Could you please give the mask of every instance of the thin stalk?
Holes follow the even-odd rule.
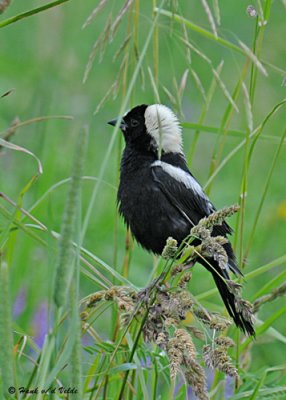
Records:
[[[0,136],[5,140],[9,140],[9,139],[11,135],[11,127],[12,129],[13,135],[17,129],[21,127],[29,125],[35,123],[42,122],[59,119],[60,120],[71,120],[75,119],[71,116],[65,115],[56,115],[52,116],[47,116],[37,117],[24,121],[22,121],[18,120],[14,123],[5,131],[0,132]]]
[[[234,111],[232,104],[228,103],[221,121],[220,130],[220,135],[215,146],[213,151],[209,174],[209,178],[214,174],[215,174],[218,168],[220,161],[222,157],[223,151],[228,135],[228,131]],[[241,86],[244,80],[248,70],[249,66],[249,60],[247,60],[244,66],[241,74],[236,85],[232,95],[233,100],[236,101],[240,93]],[[211,189],[210,182],[208,179],[208,183],[205,185],[207,188],[207,194],[209,194]]]
[[[199,118],[197,126],[199,126],[198,127],[202,125],[204,121],[210,104],[216,89],[217,85],[217,78],[216,80],[214,76],[207,94],[205,103],[203,105]],[[188,165],[192,165],[191,164],[196,148],[199,138],[200,134],[200,130],[199,128],[195,130],[193,139],[191,147],[188,154]],[[221,62],[216,69],[217,74],[220,75],[223,66],[223,62]]]
[[[183,128],[198,131],[215,134],[215,135],[219,135],[221,133],[221,129],[220,128],[193,122],[182,122],[181,124]],[[271,136],[269,135],[260,135],[258,140],[262,140],[266,141],[271,144],[279,144],[280,142],[280,137],[276,135]],[[228,136],[230,136],[240,138],[245,138],[246,134],[246,131],[229,129],[231,130],[228,130]],[[286,140],[284,140],[283,145],[286,145]]]
[[[256,82],[257,74],[257,68],[256,68],[254,63],[252,63],[251,66],[250,76],[249,91],[250,99],[252,107],[254,103],[254,98]],[[257,16],[256,20],[255,27],[252,50],[253,54],[257,55],[256,54],[256,49],[257,41],[259,29],[258,21],[259,23],[259,19]]]
[[[130,381],[131,387],[135,387],[136,371],[134,370],[133,369],[132,374]],[[133,394],[132,390],[129,390],[129,400],[133,400],[133,398],[134,392]],[[141,392],[140,393],[141,395]]]
[[[49,231],[47,227],[37,220],[26,211],[25,216],[27,216],[38,221],[38,225],[31,225],[27,224],[25,225],[19,221],[14,221],[12,215],[4,207],[0,205],[0,212],[3,216],[9,220],[13,220],[14,225],[19,229],[20,229],[34,239],[46,247],[48,246],[47,242],[43,240],[34,233],[30,228],[43,231],[48,233],[53,239],[59,240],[61,236],[58,232],[53,231]],[[117,279],[121,283],[131,287],[136,288],[132,283],[120,275],[120,274],[98,257],[83,247],[81,245],[80,250],[82,254],[90,258],[98,265],[108,272]],[[98,274],[99,277],[106,282],[108,286],[105,286],[105,288],[111,285],[111,282],[106,278],[81,256],[81,261],[91,268],[94,273]],[[77,244],[73,242],[73,246],[77,249]]]
[[[87,146],[88,130],[85,126],[78,138],[78,140],[75,151],[72,178],[64,214],[62,226],[62,232],[59,244],[59,251],[57,263],[55,284],[53,297],[57,308],[62,308],[65,304],[68,296],[67,295],[73,273],[73,269],[71,267],[73,264],[73,248],[72,240],[75,231],[76,213],[77,208],[80,201],[81,179],[83,167],[83,163]]]
[[[137,306],[132,315],[127,325],[123,331],[110,358],[109,362],[109,366],[105,374],[105,375],[108,374],[111,368],[111,365],[125,336],[127,333],[138,311],[142,306],[143,302],[143,299]],[[157,280],[157,282],[162,281],[167,277],[173,264],[175,259],[168,261],[165,262],[165,265],[163,271]],[[98,385],[96,394],[94,398],[95,399],[99,398],[100,393],[103,383],[103,381]],[[153,292],[156,288],[155,284],[151,289],[150,295],[154,293]],[[179,248],[177,254],[179,254],[180,250],[180,246]],[[183,247],[182,243],[181,247]],[[144,323],[142,326],[143,327]]]
[[[80,249],[81,245],[80,240],[81,205],[81,191],[79,194],[79,198],[75,212],[76,216],[75,225],[76,225],[75,236],[75,240],[77,244],[75,257],[74,274],[70,290],[71,302],[71,320],[70,325],[75,338],[72,350],[70,363],[71,367],[71,379],[70,384],[78,389],[74,396],[75,400],[81,400],[83,396],[82,379],[82,365],[81,348],[82,350],[81,338],[82,330],[81,325],[81,321],[79,313],[79,299],[80,277],[80,262],[81,258],[80,253]],[[87,128],[86,128],[81,139],[79,154],[83,161],[86,155],[88,132]],[[82,173],[82,163],[80,163],[77,173],[81,179]]]
[[[12,221],[14,226],[14,227],[11,228],[11,230],[16,229],[20,229],[28,235],[44,246],[46,247],[47,245],[47,243],[36,234],[34,232],[19,221],[15,220],[14,215],[11,213],[4,207],[0,204],[0,214],[2,214],[8,221]]]
[[[249,154],[249,149],[250,135],[253,130],[253,119],[250,101],[249,95],[246,87],[243,82],[243,89],[245,97],[245,105],[246,113],[248,117],[248,125],[246,137],[245,142],[245,150],[241,182],[241,187],[239,199],[240,211],[237,215],[237,219],[236,230],[238,233],[235,237],[234,248],[235,250],[238,239],[240,244],[239,251],[239,261],[238,265],[242,265],[243,261],[243,239],[244,227],[246,208],[246,199],[248,187],[248,174],[250,161]]]
[[[272,0],[266,0],[263,12],[265,20],[266,21],[259,21],[259,19],[257,16],[256,21],[255,32],[253,44],[253,52],[257,57],[259,59],[261,53],[264,35],[265,30],[266,26],[265,22],[267,22],[270,16],[270,13]],[[257,69],[253,63],[252,64],[250,84],[250,95],[251,103],[253,106],[254,102],[255,91],[257,79]],[[259,24],[260,23],[263,25],[259,26]]]
[[[153,381],[154,379],[153,385],[153,389],[152,391],[153,395],[152,400],[156,400],[158,398],[157,394],[158,378],[158,367],[156,357],[155,355],[153,362],[154,360],[154,368]]]
[[[82,383],[82,363],[81,350],[82,346],[81,341],[81,322],[79,314],[78,305],[78,291],[79,279],[75,278],[73,283],[72,283],[70,292],[71,296],[71,303],[72,311],[71,309],[72,317],[72,330],[75,337],[70,359],[71,374],[70,379],[70,383],[71,387],[75,387],[78,391],[72,395],[75,400],[82,400],[83,396]],[[75,275],[79,275],[78,272],[80,271],[78,267]],[[79,257],[77,263],[79,267]]]
[[[256,268],[252,271],[244,275],[245,280],[247,281],[251,279],[253,279],[265,273],[266,272],[271,270],[281,265],[286,262],[286,254],[274,260],[267,264],[260,267]],[[214,288],[196,296],[196,299],[200,301],[209,297],[216,294],[217,292],[217,288]],[[238,281],[238,279],[234,279],[234,283]]]
[[[4,261],[2,253],[0,255],[0,291],[1,295],[0,310],[0,339],[1,337],[0,346],[0,369],[2,381],[3,394],[3,398],[5,398],[9,387],[15,387],[14,372],[13,343],[13,334],[11,314],[10,294],[9,281],[9,277],[8,264]]]
[[[140,337],[141,333],[148,316],[149,310],[147,309],[141,322],[140,326],[136,335],[132,349],[128,359],[128,362],[131,363],[137,347]],[[127,370],[124,375],[124,376],[118,399],[118,400],[122,400],[125,398],[123,397],[126,384],[130,370]]]
[[[250,134],[249,139],[253,138],[252,146],[253,148],[256,142],[259,138],[265,126],[268,121],[278,110],[280,108],[286,103],[286,99],[284,99],[273,107],[272,109],[267,115],[259,126]],[[232,150],[216,168],[209,178],[204,187],[207,188],[211,183],[216,176],[225,165],[245,144],[246,138],[242,141]],[[251,154],[251,150],[250,148],[250,153],[248,154]]]
[[[276,288],[284,282],[286,278],[286,271],[284,268],[281,273],[277,275],[272,279],[268,281],[267,282],[262,288],[255,293],[252,299],[252,301],[264,295],[270,291],[272,287],[273,288]]]
[[[37,8],[28,11],[9,18],[5,20],[0,22],[0,28],[2,28],[16,22],[39,13],[67,2],[70,0],[57,0]]]
[[[196,32],[207,38],[212,40],[221,45],[231,50],[233,50],[241,54],[245,55],[245,52],[238,46],[220,37],[216,37],[213,33],[197,25],[183,17],[179,15],[172,12],[161,9],[156,7],[154,11],[159,14],[166,16],[175,21],[181,23],[185,24],[186,26],[195,32]]]
[[[156,24],[153,34],[153,59],[154,69],[155,83],[158,88],[159,72],[159,34],[158,36],[159,29],[158,24]],[[157,0],[153,0],[153,18],[157,17],[156,16],[155,10],[157,7]]]
[[[105,157],[102,163],[98,178],[99,179],[93,190],[87,211],[84,220],[81,233],[81,241],[83,242],[84,237],[86,233],[90,219],[90,218],[99,189],[102,180],[105,172],[108,165],[108,161],[110,157],[120,124],[120,118],[118,119],[112,137],[106,150]],[[140,55],[129,84],[125,98],[123,100],[119,113],[120,117],[123,115],[131,96],[134,87],[141,69],[142,64],[148,49],[159,15],[158,13],[154,19],[145,42],[142,51]],[[161,8],[166,0],[162,0],[160,7]]]
[[[269,188],[274,169],[278,160],[280,152],[286,136],[286,128],[281,136],[281,140],[279,146],[278,146],[273,158],[266,180],[265,186],[261,196],[260,199],[259,205],[256,212],[254,222],[252,227],[244,256],[244,260],[246,260],[249,254],[249,253],[256,229],[263,205]]]
[[[130,11],[128,21],[128,35],[131,35],[133,27],[133,30],[134,47],[138,49],[139,16],[139,7],[140,5],[139,0],[135,0],[134,7],[134,12]],[[118,211],[116,207],[115,212],[114,239],[114,268],[117,269],[117,259],[118,247],[117,243],[118,237],[118,222],[119,220]],[[113,323],[112,332],[113,330],[112,339],[115,343],[120,325],[119,316],[114,306],[112,309],[112,321]],[[120,165],[122,149],[122,138],[121,134],[118,143],[117,152],[116,175],[116,181],[118,187],[120,172]],[[126,62],[123,73],[122,94],[122,100],[123,102],[126,95],[127,88],[128,68],[129,63]],[[109,379],[107,374],[106,378],[103,393],[105,397],[107,395],[107,391]],[[127,264],[125,270],[125,262],[123,262],[123,276],[128,277],[128,269],[129,261]],[[130,49],[130,45],[124,49],[126,59],[129,57]],[[115,285],[115,277],[113,277],[112,281]],[[126,232],[126,241],[127,237],[128,232]],[[133,20],[131,19],[133,14]],[[126,252],[124,259],[125,261]]]
[[[240,365],[240,345],[241,339],[240,341],[241,335],[240,330],[237,330],[236,337],[236,341],[235,339],[236,344],[235,353],[235,364],[237,369],[239,370]],[[239,386],[239,379],[237,376],[235,379],[235,390],[237,390]]]

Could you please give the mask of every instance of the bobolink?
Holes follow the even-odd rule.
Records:
[[[118,198],[119,210],[131,232],[140,245],[157,255],[162,253],[168,237],[176,239],[179,244],[189,235],[192,227],[198,224],[201,219],[213,213],[216,209],[188,168],[182,147],[182,137],[180,124],[175,114],[166,106],[159,104],[152,105],[140,105],[134,108],[125,115],[120,122],[120,128],[123,133],[126,144],[121,161],[120,183],[118,191]],[[236,308],[235,296],[229,288],[225,280],[229,279],[229,270],[238,275],[242,275],[237,265],[234,253],[229,241],[223,245],[229,260],[225,268],[221,268],[214,258],[205,259],[198,257],[197,261],[205,267],[212,275],[229,314],[237,326],[250,335],[255,335],[251,321],[244,316],[242,311]],[[214,225],[211,236],[226,236],[232,232],[230,227],[225,221],[220,225]],[[108,124],[115,125],[117,120],[112,120]],[[199,244],[198,238],[191,244]]]

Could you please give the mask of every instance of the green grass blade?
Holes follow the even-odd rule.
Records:
[[[220,36],[216,37],[213,33],[201,27],[189,20],[179,15],[166,10],[160,9],[155,7],[154,11],[171,19],[181,24],[185,24],[188,28],[206,38],[211,40],[228,49],[236,52],[241,54],[245,56],[249,56],[250,49],[246,50],[227,40],[220,37]],[[285,75],[285,71],[283,69],[263,60],[261,60],[260,64],[265,70],[264,66],[267,66],[274,70],[278,71],[280,73]],[[252,53],[252,62],[256,62],[257,57]]]
[[[269,281],[269,279],[267,282],[261,289],[256,292],[253,298],[253,300],[254,300],[268,293],[272,288],[277,287],[281,284],[283,283],[286,278],[286,269],[279,274]]]
[[[273,108],[267,115],[262,122],[249,136],[249,138],[253,138],[252,148],[254,148],[255,142],[257,141],[265,126],[269,120],[281,107],[285,105],[286,101],[285,99],[273,107]],[[245,145],[246,141],[246,139],[245,139],[231,151],[217,167],[213,173],[211,175],[206,183],[204,187],[207,188],[222,169],[235,154]],[[250,149],[250,153],[251,155],[251,151]]]
[[[30,213],[36,209],[45,199],[57,189],[66,184],[71,182],[71,177],[64,179],[54,184],[31,206],[30,207],[28,211]],[[83,176],[80,178],[84,181],[93,181],[97,182],[99,178],[92,176]],[[113,190],[117,190],[115,186],[103,180],[102,183]]]
[[[134,354],[134,358],[135,364],[131,363],[130,364],[133,368],[134,369],[136,368],[138,372],[141,388],[143,395],[144,400],[150,400],[149,392],[148,391],[147,387],[147,383],[145,380],[145,379],[142,366],[138,355],[136,351]],[[126,336],[126,337],[130,352],[131,351],[134,344],[131,336],[128,332]],[[130,367],[129,370],[131,369]]]
[[[244,275],[247,280],[252,279],[257,277],[263,273],[269,271],[274,268],[281,265],[282,263],[286,262],[286,255],[284,255],[278,258],[277,258],[263,266],[256,269]]]
[[[119,129],[120,121],[119,117],[118,119],[112,137],[106,150],[105,156],[103,161],[101,167],[98,178],[98,182],[95,186],[91,196],[88,208],[83,223],[81,233],[81,242],[83,242],[84,237],[86,233],[96,198],[105,172],[108,165],[108,161],[110,157],[115,141]],[[132,76],[125,96],[120,109],[119,114],[120,117],[124,114],[131,97],[132,91],[134,87],[140,72],[147,50],[152,39],[154,30],[157,24],[159,14],[157,14],[154,19],[145,41],[142,51],[140,55]],[[163,5],[165,0],[162,0],[159,10]]]
[[[41,354],[41,356],[39,366],[37,370],[37,375],[36,382],[38,387],[42,389],[46,388],[46,390],[49,386],[49,385],[46,379],[48,372],[52,355],[54,347],[55,347],[55,337],[52,335],[54,334],[50,334],[46,336],[43,348]],[[41,400],[42,396],[41,391],[41,389],[37,395],[36,400]]]
[[[264,20],[267,22],[269,20],[271,8],[272,2],[272,0],[266,0],[264,8]]]
[[[286,344],[286,336],[284,336],[281,332],[276,329],[272,327],[269,327],[267,331],[267,335],[275,341],[279,341],[284,344]]]
[[[67,295],[73,272],[72,263],[73,265],[73,250],[72,239],[74,235],[76,216],[76,211],[78,206],[81,187],[81,178],[83,167],[83,163],[87,146],[88,131],[86,126],[79,135],[77,144],[75,150],[72,178],[63,219],[62,230],[59,242],[59,251],[56,270],[56,276],[54,290],[54,301],[58,308],[63,307],[65,304],[68,296]]]
[[[218,0],[213,0],[213,5],[215,17],[218,25],[222,24],[221,23],[220,12],[219,4]]]
[[[206,96],[205,102],[203,106],[200,114],[199,121],[197,124],[193,124],[188,122],[184,122],[180,125],[185,128],[195,129],[194,137],[192,143],[191,147],[188,153],[188,165],[191,165],[192,160],[195,153],[196,147],[199,139],[200,133],[201,130],[205,130],[201,128],[204,126],[203,124],[216,89],[217,87],[217,80],[214,76],[213,78]],[[221,62],[216,69],[217,75],[219,76],[221,72],[223,66],[223,62]]]
[[[206,0],[201,0],[201,2],[205,11],[207,17],[209,22],[209,24],[213,33],[216,38],[218,37],[215,21],[210,8]]]
[[[252,271],[244,275],[245,278],[248,282],[248,280],[256,278],[262,274],[275,268],[286,262],[286,255],[284,255],[268,263],[267,264],[255,269]],[[196,296],[196,297],[199,301],[207,298],[217,293],[217,289],[212,289],[210,290],[205,292]]]
[[[2,380],[3,398],[6,398],[8,391],[8,387],[15,387],[14,374],[13,344],[13,335],[11,315],[10,293],[9,282],[9,277],[8,264],[4,261],[2,253],[0,256],[0,293],[1,293],[0,310],[0,369]]]
[[[280,154],[283,145],[285,141],[286,133],[286,128],[281,136],[280,142],[277,148],[272,161],[266,180],[264,189],[261,196],[260,195],[260,200],[255,216],[253,225],[250,234],[245,254],[245,258],[246,258],[250,250],[251,245],[257,226],[258,222],[265,200],[268,191],[270,186],[272,175]]]
[[[286,393],[286,389],[285,386],[275,386],[277,387],[268,388],[264,388],[259,390],[259,399],[267,398],[269,399],[273,399],[277,398],[282,400],[283,399],[282,394],[284,397]],[[234,395],[231,400],[239,400],[244,399],[249,400],[249,395],[250,397],[253,392],[253,390],[249,390],[251,391],[247,391]]]
[[[45,246],[48,244],[30,229],[22,223],[14,218],[14,214],[12,214],[8,211],[1,205],[0,206],[0,214],[2,214],[7,220],[11,221],[16,228],[11,227],[13,228],[10,229],[19,229],[40,243]],[[39,225],[37,228],[41,229],[41,227]],[[5,239],[6,238],[2,239],[5,240]]]
[[[264,382],[266,377],[266,373],[264,373],[258,381],[249,400],[253,400],[257,399],[258,394],[259,396],[259,391],[262,386]]]
[[[74,335],[75,339],[71,355],[71,374],[70,385],[77,388],[77,392],[72,396],[77,400],[81,400],[83,397],[82,372],[82,360],[81,353],[82,347],[81,340],[82,330],[79,306],[80,302],[79,296],[80,288],[80,263],[81,257],[80,250],[81,244],[80,240],[81,222],[81,197],[79,192],[79,201],[77,202],[76,217],[76,230],[75,239],[77,244],[76,248],[75,267],[73,279],[70,292],[71,298],[71,319],[70,328]],[[84,130],[84,135],[80,137],[80,153],[78,157],[80,157],[79,163],[77,169],[76,175],[81,179],[82,173],[82,165],[85,158],[89,133],[88,129],[86,126]]]
[[[55,362],[53,367],[50,371],[46,370],[45,371],[43,383],[44,387],[49,387],[54,381],[66,364],[70,362],[70,359],[73,347],[75,342],[75,338],[71,329],[68,332],[68,338],[63,350],[59,352],[58,357]],[[50,342],[49,347],[46,352],[42,351],[42,353],[46,355],[45,356],[44,358],[48,358],[49,354],[53,351],[54,345],[54,338],[52,335],[51,340],[51,344]]]
[[[38,223],[38,225],[30,224],[24,224],[20,221],[18,221],[13,218],[13,214],[9,213],[0,203],[0,212],[8,221],[12,221],[16,228],[20,229],[32,238],[37,241],[42,245],[46,247],[48,243],[34,233],[31,228],[49,233],[55,240],[60,240],[61,235],[57,232],[53,231],[49,231],[47,227],[35,218],[22,208],[21,209],[25,216],[30,218],[34,221]],[[82,255],[88,256],[92,260],[98,265],[109,273],[119,282],[125,285],[132,287],[136,290],[137,288],[132,283],[132,282],[125,278],[121,275],[113,268],[94,254],[85,248],[80,245],[80,250]],[[78,248],[77,244],[73,242],[73,248]],[[101,274],[94,270],[92,271],[98,274],[101,278]],[[96,278],[94,277],[91,279],[96,280]],[[16,207],[15,203],[12,204]],[[100,286],[103,284],[101,282]]]
[[[276,320],[286,313],[286,306],[283,307],[279,309],[275,312],[258,327],[256,329],[256,336],[258,337],[267,331],[272,325]],[[240,346],[240,351],[242,351],[251,343],[252,339],[253,338],[247,338]]]
[[[0,22],[0,28],[2,28],[16,22],[39,13],[47,10],[53,7],[55,7],[68,1],[70,0],[57,0],[42,6],[25,12],[9,18],[5,20]]]
[[[27,154],[31,156],[37,161],[38,169],[38,174],[42,174],[43,170],[41,162],[37,156],[27,149],[9,142],[1,138],[0,139],[0,146],[16,151],[22,152]]]
[[[81,253],[91,258],[95,263],[99,265],[113,276],[120,282],[135,289],[137,289],[135,285],[131,284],[133,283],[126,278],[125,278],[105,262],[98,257],[94,254],[85,248],[81,247]]]
[[[221,120],[220,129],[220,135],[216,142],[213,150],[209,173],[210,177],[211,177],[218,167],[219,164],[222,157],[223,151],[226,141],[231,120],[233,117],[233,113],[234,109],[231,103],[229,103],[226,108]],[[241,87],[247,73],[249,66],[249,62],[246,62],[238,78],[237,82],[233,91],[232,98],[237,102],[241,89]],[[209,194],[211,189],[211,184],[206,189],[207,194]]]
[[[267,77],[268,75],[268,74],[265,68],[255,54],[251,50],[251,49],[246,46],[243,42],[239,41],[239,44],[244,51],[245,53],[256,67],[263,75]]]
[[[155,10],[156,13],[163,15],[181,24],[184,24],[189,28],[195,32],[231,50],[233,50],[241,54],[245,54],[243,50],[238,46],[220,37],[216,37],[214,34],[207,30],[197,25],[183,17],[179,15],[166,10],[160,9],[156,7]]]
[[[75,278],[70,292],[71,296],[71,312],[72,316],[71,327],[71,331],[74,337],[74,343],[72,348],[70,360],[70,364],[71,374],[69,383],[70,387],[74,387],[78,390],[72,397],[77,400],[82,400],[83,396],[82,383],[82,362],[81,351],[82,347],[81,340],[81,322],[79,314],[78,288],[75,287],[79,285],[79,278]],[[79,271],[79,260],[78,262],[78,273]],[[78,275],[77,271],[75,275]]]
[[[221,134],[221,129],[217,127],[210,126],[200,123],[186,122],[182,122],[181,124],[183,128],[187,129],[196,130],[208,133],[216,134],[217,135]],[[268,142],[268,143],[279,144],[279,143],[281,139],[279,136],[272,135],[274,136],[268,135],[260,135],[258,140],[262,140]],[[246,132],[241,130],[237,130],[229,129],[227,132],[228,136],[230,136],[238,138],[245,138],[246,134]],[[284,140],[282,145],[286,145],[286,140]]]
[[[58,120],[56,119],[63,120],[73,120],[73,117],[68,115],[53,115],[49,116],[45,116],[37,117],[24,121],[17,121],[17,122],[13,127],[13,128],[18,130],[19,128],[30,125],[36,123],[43,122],[51,120]],[[4,131],[0,132],[0,137],[3,139],[7,140],[10,138],[11,134],[11,127]]]

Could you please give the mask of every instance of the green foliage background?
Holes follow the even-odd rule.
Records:
[[[112,41],[107,41],[105,48],[98,51],[86,82],[83,84],[84,71],[93,45],[103,30],[110,13],[114,20],[124,2],[110,1],[86,28],[82,30],[82,25],[98,2],[94,0],[72,1],[4,27],[0,31],[0,95],[14,88],[11,94],[0,99],[0,120],[1,138],[17,116],[22,121],[44,116],[72,115],[73,119],[52,119],[35,122],[17,129],[10,141],[30,150],[42,161],[43,173],[24,194],[22,207],[27,210],[56,183],[70,176],[72,157],[81,125],[89,124],[89,142],[84,171],[85,176],[99,177],[104,160],[108,162],[91,212],[83,245],[99,258],[121,273],[125,257],[125,228],[116,211],[116,188],[118,184],[119,161],[124,142],[118,133],[108,160],[105,155],[112,137],[112,129],[105,122],[117,116],[152,24],[156,1],[135,1],[120,23]],[[178,90],[183,74],[190,66],[186,57],[187,47],[179,38],[183,36],[182,25],[161,14],[157,22],[159,50],[157,56],[152,38],[126,108],[142,103],[154,103],[158,100],[148,71],[150,67],[161,102],[174,108],[184,122],[198,123],[204,103],[202,94],[190,72],[181,99]],[[10,233],[8,250],[4,248],[9,267],[12,305],[23,287],[27,292],[26,308],[14,322],[21,331],[33,337],[33,319],[39,304],[50,299],[52,289],[56,255],[54,243],[45,248],[20,229],[18,233]],[[257,57],[266,62],[267,77],[258,71],[253,97],[252,111],[254,127],[258,126],[275,105],[285,98],[285,1],[261,1],[262,6],[269,5],[271,11],[265,30],[261,52]],[[285,141],[272,176],[244,270],[246,274],[280,257],[285,255],[286,211],[285,184]],[[258,139],[247,173],[248,182],[243,233],[241,237],[239,223],[234,216],[230,223],[236,230],[235,243],[239,261],[246,248],[272,160],[285,127],[285,107],[282,107],[266,124],[262,134],[271,138]],[[37,162],[26,154],[2,148],[0,156],[1,192],[16,202],[20,199],[21,192],[37,171]],[[189,41],[211,60],[215,69],[223,59],[221,78],[230,93],[234,90],[246,61],[247,57],[215,42],[187,28]],[[218,28],[219,36],[237,44],[237,38],[252,48],[255,36],[256,19],[246,14],[248,1],[230,1],[220,0],[219,4],[221,24]],[[209,195],[218,208],[241,201],[241,181],[245,175],[245,145],[217,174],[208,188]],[[271,324],[281,335],[280,341],[269,333],[259,337],[251,350],[251,373],[284,363],[286,337],[285,314]],[[205,131],[201,125],[198,142],[190,162],[191,170],[203,186],[211,174],[213,152],[223,136]],[[32,214],[52,231],[60,232],[67,191],[66,184],[52,190]],[[134,243],[128,268],[128,279],[137,286],[145,286],[149,280],[154,261],[152,257]],[[234,112],[228,128],[243,132],[242,137],[231,136],[227,129],[222,152],[222,160],[246,137],[248,126],[245,98],[242,89],[237,102],[239,113]],[[183,1],[166,2],[163,8],[172,10],[178,2],[178,14],[211,32],[208,20],[200,0]],[[219,128],[229,103],[221,89],[217,87],[202,125]],[[95,115],[95,110],[117,78],[124,51],[113,61],[114,56],[127,36],[129,31],[132,35],[125,78],[120,76],[116,96],[107,98]],[[253,301],[261,287],[285,270],[285,262],[261,275],[244,283],[244,297]],[[191,50],[191,65],[206,92],[214,78],[211,68],[200,56]],[[193,294],[201,295],[215,286],[210,275],[197,265],[190,287]],[[1,21],[45,3],[31,0],[14,0],[1,17]],[[286,304],[283,297],[264,306],[257,316],[263,322]],[[85,180],[82,186],[82,216],[84,216],[92,198],[95,181]],[[80,285],[80,299],[100,288],[83,274]],[[194,145],[194,129],[184,128],[184,147],[189,159]],[[107,311],[104,317],[98,319],[96,328],[106,339],[111,334],[112,324],[106,324],[106,316],[113,315]],[[216,295],[201,301],[214,310],[223,310],[220,299]],[[178,99],[177,106],[171,103],[164,86]],[[5,230],[7,219],[0,215],[1,232]],[[139,19],[136,23],[133,9],[139,5]],[[250,68],[245,79],[246,88],[250,88]],[[13,213],[14,208],[1,199],[1,203]],[[285,280],[282,274],[277,281],[277,286]]]

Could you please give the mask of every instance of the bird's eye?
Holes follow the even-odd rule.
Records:
[[[139,123],[137,120],[133,119],[131,119],[131,127],[136,127],[140,124]]]

